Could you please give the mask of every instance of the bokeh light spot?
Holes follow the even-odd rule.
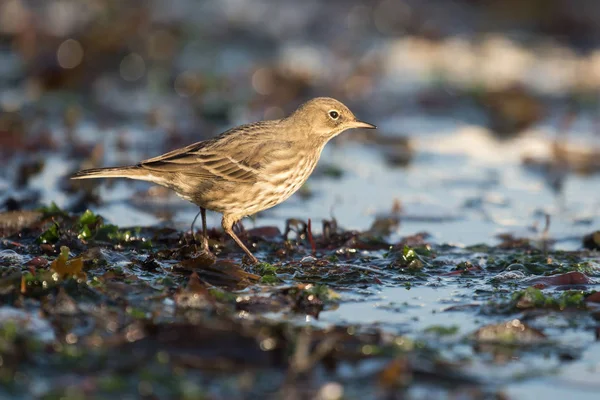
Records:
[[[252,85],[255,91],[259,94],[264,95],[268,95],[272,93],[274,86],[272,75],[268,68],[260,68],[253,74],[252,79]]]
[[[57,51],[57,59],[60,66],[65,69],[71,69],[76,67],[82,62],[84,53],[83,49],[80,43],[73,39],[68,39],[62,42]]]
[[[199,90],[200,86],[200,82],[198,76],[194,73],[190,71],[185,71],[180,74],[176,77],[174,84],[174,89],[179,96],[184,97],[190,97],[194,95]]]
[[[123,58],[120,65],[120,75],[124,80],[133,82],[143,77],[145,73],[145,63],[143,58],[139,54],[135,53],[131,53]]]
[[[273,106],[274,107],[269,107],[265,109],[264,115],[264,119],[269,120],[279,119],[284,117],[285,115],[283,109],[279,107]]]

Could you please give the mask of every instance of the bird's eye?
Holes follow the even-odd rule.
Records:
[[[337,120],[339,117],[339,113],[337,111],[333,110],[331,110],[330,112],[329,110],[329,115],[333,120]]]

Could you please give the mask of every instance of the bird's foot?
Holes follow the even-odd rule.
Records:
[[[205,252],[210,253],[210,251],[208,239],[205,235],[201,236],[201,241],[200,246],[201,244],[201,250]]]
[[[193,246],[196,252],[205,253],[214,256],[210,250],[208,239],[206,236],[202,235],[198,238],[197,235],[192,232],[192,238],[190,242],[188,242],[188,245]]]
[[[259,263],[259,261],[255,256],[250,254],[246,254],[242,259],[243,263],[247,264],[254,265]]]
[[[196,251],[198,256],[208,259],[212,259],[213,264],[216,260],[216,254],[212,253],[209,247],[209,245],[208,238],[204,236],[200,236],[199,241],[196,241],[195,244]]]

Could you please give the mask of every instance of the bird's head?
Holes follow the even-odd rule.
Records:
[[[352,112],[342,103],[332,98],[324,97],[319,97],[311,100],[301,105],[288,119],[294,124],[309,127],[308,134],[313,138],[327,141],[346,130],[354,128],[359,128],[376,129],[375,125],[358,120]]]

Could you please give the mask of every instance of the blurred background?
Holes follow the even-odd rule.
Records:
[[[129,0],[1,0],[0,9],[0,207],[5,210],[29,209],[52,203],[71,211],[94,210],[119,226],[161,224],[187,230],[198,209],[161,188],[134,181],[68,181],[68,175],[81,168],[129,164],[213,136],[233,126],[252,121],[283,117],[304,101],[315,96],[332,96],[346,103],[360,119],[379,125],[378,131],[349,131],[327,146],[317,170],[305,186],[286,203],[260,214],[250,224],[284,226],[286,218],[312,219],[317,229],[321,220],[335,218],[342,227],[398,237],[421,232],[429,233],[434,241],[457,244],[496,243],[506,237],[551,237],[557,248],[579,248],[582,235],[598,226],[600,194],[600,135],[598,93],[600,86],[600,3],[592,0],[343,0],[332,1],[214,0],[135,1]],[[218,226],[219,215],[209,214],[209,224]]]

